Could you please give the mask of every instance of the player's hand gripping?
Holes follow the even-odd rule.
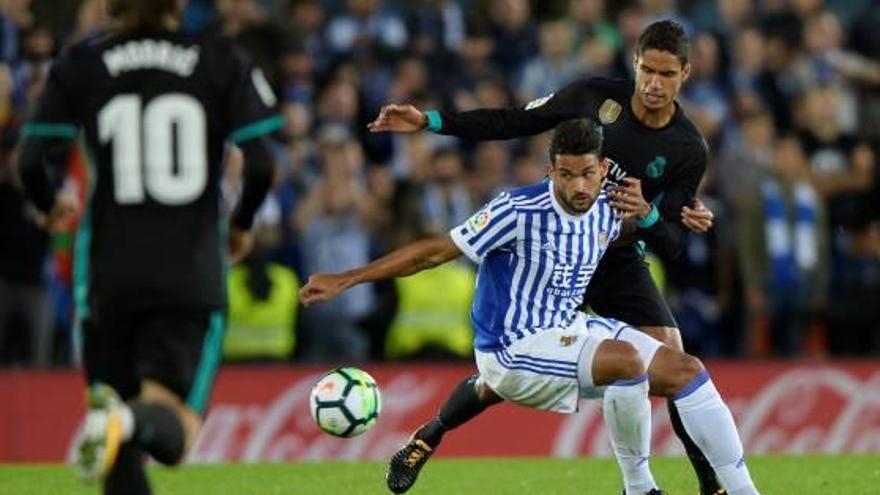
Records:
[[[231,226],[229,232],[228,240],[229,256],[230,263],[234,264],[243,260],[252,251],[254,243],[253,236],[248,230],[244,230],[235,226]]]
[[[374,121],[368,124],[368,128],[372,133],[385,132],[394,132],[411,133],[420,131],[426,128],[428,124],[427,117],[413,105],[403,105],[391,104],[382,107],[378,116]]]
[[[612,207],[623,213],[623,220],[634,218],[640,220],[649,215],[651,211],[651,205],[644,199],[641,187],[641,183],[639,179],[628,177],[623,179],[624,184],[613,186],[610,194]]]
[[[693,208],[686,205],[682,208],[681,215],[682,223],[690,230],[696,233],[704,233],[710,229],[713,225],[714,214],[711,210],[707,209],[701,201],[695,198],[693,204]]]
[[[299,290],[300,299],[304,306],[308,306],[316,302],[321,302],[329,300],[337,296],[350,286],[348,278],[341,274],[327,274],[320,273],[310,276],[306,285]]]

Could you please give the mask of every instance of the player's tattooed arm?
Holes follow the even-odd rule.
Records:
[[[407,276],[440,265],[463,254],[448,234],[418,241],[411,243],[359,268],[340,273],[322,274],[315,274],[310,277],[307,284],[300,290],[300,298],[303,304],[307,306],[313,303],[331,299],[353,286],[361,283]]]

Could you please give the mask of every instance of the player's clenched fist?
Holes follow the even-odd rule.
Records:
[[[374,121],[368,124],[368,129],[372,132],[399,132],[410,133],[419,131],[427,127],[428,123],[427,117],[413,105],[402,105],[393,104],[382,107],[378,116]]]

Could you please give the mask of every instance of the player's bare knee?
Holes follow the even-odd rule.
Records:
[[[593,384],[597,386],[608,385],[618,380],[629,380],[641,377],[646,371],[645,366],[636,348],[628,342],[613,340],[604,340],[599,345],[592,360],[591,367]]]
[[[689,383],[705,370],[703,363],[696,357],[685,353],[682,358],[682,374],[687,379],[687,383]]]
[[[621,366],[622,366],[620,379],[634,379],[643,376],[646,372],[646,368],[636,348],[628,343],[624,343],[625,345],[621,350]]]
[[[697,358],[689,354],[681,353],[678,359],[678,366],[673,380],[672,393],[678,392],[688,385],[702,373],[705,369],[701,361]]]

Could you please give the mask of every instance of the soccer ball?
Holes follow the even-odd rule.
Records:
[[[374,426],[381,410],[381,397],[377,383],[370,375],[360,369],[349,367],[340,367],[332,370],[321,377],[313,387],[310,399],[311,413],[319,428],[332,435],[346,438],[360,435]]]

